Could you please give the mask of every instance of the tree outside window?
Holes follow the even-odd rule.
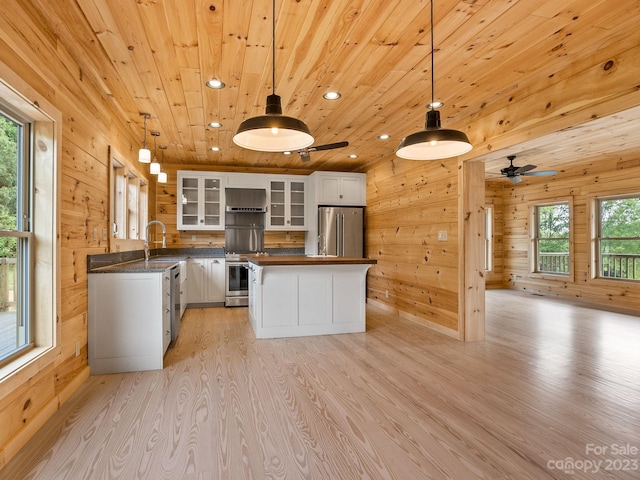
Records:
[[[534,245],[536,262],[535,267],[535,272],[568,275],[570,262],[570,209],[568,203],[563,202],[558,204],[538,205],[534,206],[534,218],[535,230]]]
[[[599,213],[598,252],[599,252],[598,265],[599,276],[605,278],[612,278],[630,280],[640,280],[640,195],[623,198],[602,199],[598,201]]]

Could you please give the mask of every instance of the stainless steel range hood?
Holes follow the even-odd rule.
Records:
[[[225,188],[225,196],[226,212],[266,212],[267,202],[266,189],[242,188]]]

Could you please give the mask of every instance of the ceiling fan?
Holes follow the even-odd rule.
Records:
[[[300,154],[302,162],[306,162],[310,160],[310,152],[318,151],[327,150],[346,147],[349,145],[349,141],[344,141],[340,142],[316,146],[312,146],[296,151]]]
[[[534,165],[527,165],[520,167],[514,166],[513,162],[517,156],[511,155],[506,158],[510,161],[510,166],[501,169],[500,174],[514,184],[520,183],[522,180],[521,176],[549,176],[556,175],[557,171],[553,170],[539,171],[532,171],[537,167]]]

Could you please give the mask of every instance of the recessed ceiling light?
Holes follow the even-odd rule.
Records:
[[[219,122],[212,121],[214,122],[208,122],[208,126],[212,128],[221,128],[223,125]]]
[[[358,155],[356,154],[350,154],[348,157],[353,159],[358,158]]]
[[[225,87],[225,83],[220,80],[216,79],[211,79],[206,82],[205,85],[210,88],[215,89],[221,89]]]
[[[336,100],[340,98],[341,96],[342,95],[338,92],[334,91],[329,91],[331,92],[326,92],[322,97],[328,100]]]
[[[383,135],[379,135],[379,139],[384,140],[391,138],[389,134],[381,134]]]
[[[214,146],[209,149],[212,151],[216,151],[214,152],[220,151],[220,147]]]
[[[286,155],[291,155],[292,152],[290,151],[284,151],[283,154]]]

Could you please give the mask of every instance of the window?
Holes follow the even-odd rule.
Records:
[[[60,308],[60,286],[58,272],[59,245],[56,188],[59,174],[57,163],[60,147],[62,116],[47,100],[35,92],[4,64],[0,62],[0,341],[0,389],[10,384],[19,369],[25,378],[41,370],[60,354],[60,347],[56,345],[61,326],[56,321]],[[29,98],[22,95],[22,91],[29,91]]]
[[[598,232],[597,236],[598,254],[598,275],[603,278],[611,278],[627,280],[640,280],[640,196],[629,196],[604,199],[598,199]]]
[[[110,148],[111,168],[110,188],[111,192],[110,205],[111,237],[116,240],[111,242],[110,251],[118,250],[120,243],[116,243],[117,240],[139,240],[143,238],[144,230],[148,220],[148,202],[149,198],[147,181],[114,149]]]
[[[0,333],[0,362],[15,355],[31,345],[31,328],[29,322],[30,290],[29,283],[32,273],[30,269],[30,245],[32,241],[30,222],[31,217],[29,172],[30,164],[30,123],[5,108],[0,111]]]
[[[493,207],[485,207],[485,231],[484,254],[485,271],[493,271]]]
[[[568,202],[551,204],[535,205],[533,215],[534,234],[533,241],[534,259],[535,257],[534,272],[566,275],[570,274],[570,206]]]

